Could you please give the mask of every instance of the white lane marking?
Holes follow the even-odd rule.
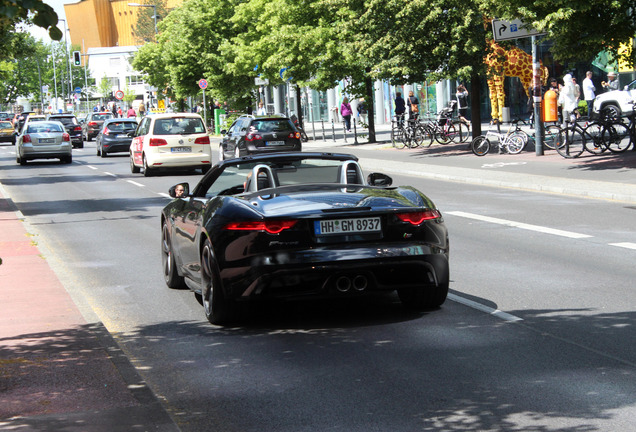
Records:
[[[109,172],[104,172],[104,174],[114,177],[117,177],[117,175]]]
[[[477,220],[518,228],[544,233],[576,239],[593,237],[589,235],[582,234],[540,226],[528,224],[496,218],[459,211],[452,211],[443,213]]]
[[[496,309],[495,309],[465,298],[449,293],[447,297],[451,300],[464,305],[483,312],[487,313],[503,320],[511,322],[522,321],[523,319],[521,318]]]
[[[87,167],[94,170],[98,170],[98,168],[90,165],[86,165]]]
[[[128,182],[139,187],[145,187],[145,185],[134,181],[132,180],[127,180],[127,182]]]
[[[483,163],[482,168],[498,168],[506,166],[517,165],[524,165],[527,163],[525,162],[497,162],[499,163],[484,164]]]
[[[633,249],[636,250],[636,243],[625,242],[621,242],[619,243],[611,243],[608,245],[615,246],[629,249]]]

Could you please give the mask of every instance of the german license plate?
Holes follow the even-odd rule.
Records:
[[[191,152],[191,147],[189,146],[185,147],[173,147],[172,146],[171,151],[177,153],[182,153]]]
[[[283,146],[285,145],[285,141],[267,141],[266,144],[266,146]]]
[[[118,133],[117,138],[128,138],[130,137],[126,134],[119,134]]]
[[[39,143],[55,143],[55,138],[44,138],[39,140]]]
[[[345,219],[325,220],[315,221],[314,224],[315,233],[317,236],[337,234],[362,233],[377,232],[381,231],[381,223],[379,217],[371,217],[367,218],[359,218]]]

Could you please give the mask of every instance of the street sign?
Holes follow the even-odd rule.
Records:
[[[547,33],[539,32],[530,27],[527,27],[521,20],[517,19],[509,21],[493,19],[492,24],[494,40],[499,41],[509,40],[534,36],[543,35]]]
[[[267,79],[255,78],[255,85],[261,86],[263,85],[267,85],[269,84],[269,80]]]
[[[82,90],[81,87],[75,87],[74,91],[76,92],[74,93],[81,93]]]
[[[115,93],[115,98],[119,100],[122,100],[124,97],[124,92],[120,90],[117,90]]]
[[[198,82],[199,87],[202,89],[206,89],[208,85],[207,81],[204,79],[200,79]]]

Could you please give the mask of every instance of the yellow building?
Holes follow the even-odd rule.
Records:
[[[133,3],[152,5],[157,3],[152,0],[82,0],[77,3],[64,5],[72,45],[81,46],[84,52],[91,48],[100,48],[120,46],[130,46],[137,45],[142,38],[134,34],[135,28],[139,14],[146,12],[148,8],[132,6],[128,4]],[[166,8],[169,10],[181,4],[184,0],[166,0]]]

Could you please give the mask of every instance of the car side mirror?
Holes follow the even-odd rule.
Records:
[[[380,173],[370,173],[367,177],[367,183],[372,186],[385,186],[383,187],[391,186],[392,182],[392,178],[386,174]]]
[[[187,183],[181,183],[170,187],[169,192],[170,197],[175,198],[185,198],[190,195],[189,194],[189,184]]]
[[[223,135],[227,134],[227,130],[223,129],[219,132]]]
[[[628,91],[629,90],[629,86],[627,85],[625,85],[623,89],[624,91]]]

